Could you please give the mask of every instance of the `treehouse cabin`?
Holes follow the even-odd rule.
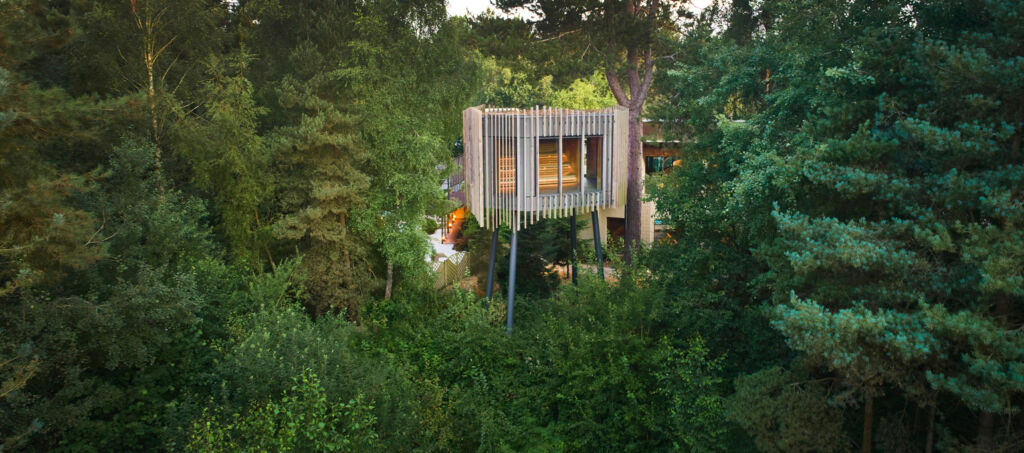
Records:
[[[625,202],[628,143],[628,114],[626,108],[618,107],[592,111],[542,108],[526,109],[490,108],[480,106],[466,109],[463,113],[464,145],[465,204],[483,227],[492,230],[502,223],[517,231],[541,218],[568,217],[575,211],[590,212],[622,206]]]

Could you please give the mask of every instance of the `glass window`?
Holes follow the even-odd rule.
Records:
[[[584,167],[582,172],[584,176],[584,191],[601,191],[602,151],[603,137],[587,137],[585,154],[583,162]]]
[[[538,159],[538,189],[541,194],[558,193],[558,138],[543,138],[539,140]]]
[[[659,172],[665,169],[670,162],[667,157],[657,157],[649,156],[645,158],[645,174],[651,174]]]
[[[564,137],[562,141],[563,145],[562,170],[562,192],[578,192],[580,183],[579,179],[580,156],[581,138],[577,137]]]
[[[580,163],[581,137],[562,137],[562,157],[561,166],[559,166],[558,155],[558,138],[548,138],[540,139],[538,154],[538,189],[541,194],[559,193],[559,173],[561,177],[561,192],[572,192],[579,191],[580,185]]]

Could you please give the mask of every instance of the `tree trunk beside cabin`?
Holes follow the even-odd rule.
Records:
[[[641,59],[640,50],[634,48],[627,51],[627,73],[628,95],[620,83],[617,72],[610,67],[605,73],[611,90],[618,104],[629,109],[629,140],[627,186],[625,209],[626,221],[624,243],[624,262],[628,264],[632,262],[633,252],[640,246],[641,221],[641,201],[643,185],[642,158],[642,128],[641,117],[647,94],[653,81],[654,67],[653,51],[649,48],[644,51]]]
[[[641,201],[643,190],[643,171],[642,167],[643,155],[641,139],[642,133],[642,123],[639,118],[640,112],[631,109],[629,113],[629,139],[628,172],[625,212],[626,219],[625,232],[625,252],[624,259],[626,263],[631,263],[634,250],[639,247],[642,228],[642,210]]]

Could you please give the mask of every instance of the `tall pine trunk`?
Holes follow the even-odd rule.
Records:
[[[642,228],[642,212],[643,172],[642,165],[643,159],[642,136],[641,106],[630,106],[629,115],[629,139],[627,185],[625,212],[626,221],[625,230],[625,242],[624,259],[625,263],[631,263],[634,251],[640,246],[640,239]]]
[[[994,421],[994,414],[991,412],[982,412],[979,418],[979,425],[977,439],[977,446],[983,451],[990,449],[992,444]]]
[[[873,418],[874,414],[873,401],[873,397],[865,397],[863,434],[862,441],[862,453],[870,453],[872,449],[873,427]]]
[[[625,213],[624,263],[632,263],[633,254],[640,245],[641,221],[641,202],[643,187],[643,176],[642,166],[643,152],[641,140],[643,132],[641,118],[645,101],[653,79],[654,69],[654,58],[652,50],[648,48],[641,54],[641,49],[631,48],[627,53],[627,66],[626,71],[628,92],[622,88],[617,71],[611,67],[605,72],[610,88],[619,105],[628,108],[629,128],[629,142],[627,172],[627,187]]]
[[[146,88],[152,138],[154,146],[154,168],[157,188],[162,196],[165,190],[165,186],[162,163],[162,153],[160,145],[159,125],[158,121],[155,76],[156,64],[161,55],[177,37],[171,37],[161,45],[157,43],[158,33],[161,26],[160,20],[166,10],[154,11],[149,1],[145,2],[140,16],[138,6],[135,1],[131,1],[131,6],[136,25],[141,34],[142,53],[147,79]]]
[[[936,405],[934,402],[931,406],[929,415],[927,436],[926,439],[926,444],[925,453],[933,453],[934,437],[934,432],[936,409]]]

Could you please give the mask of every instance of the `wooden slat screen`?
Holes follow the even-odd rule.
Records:
[[[568,216],[575,207],[578,213],[618,206],[624,201],[628,139],[627,110],[621,107],[589,111],[579,111],[541,107],[526,110],[478,107],[467,108],[463,113],[465,154],[464,161],[466,200],[469,210],[484,228],[491,229],[503,224],[517,230],[540,219]],[[598,160],[587,156],[590,147],[601,147]]]

